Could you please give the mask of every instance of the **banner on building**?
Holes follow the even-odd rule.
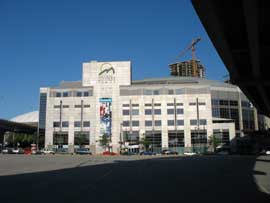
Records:
[[[110,98],[101,98],[99,99],[100,105],[100,134],[101,136],[105,134],[108,136],[111,136],[111,132],[112,116],[112,99]]]

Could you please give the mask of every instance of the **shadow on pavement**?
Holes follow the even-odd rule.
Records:
[[[262,162],[266,162],[270,163],[270,160],[260,159],[256,159],[256,161]]]
[[[185,202],[189,203],[208,202],[228,203],[239,202],[250,202],[254,203],[265,202],[270,202],[269,195],[260,191],[257,187],[253,177],[254,174],[262,172],[252,170],[257,157],[223,156],[202,156],[200,157],[171,157],[146,160],[132,161],[115,161],[115,163],[87,166],[82,166],[74,168],[45,172],[39,172],[26,174],[5,176],[0,176],[0,201],[4,203],[11,202],[21,203],[24,202],[63,202],[67,203],[72,202],[149,202]]]

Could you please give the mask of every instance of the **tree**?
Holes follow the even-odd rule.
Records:
[[[209,141],[209,146],[212,147],[213,151],[216,152],[216,148],[222,143],[220,139],[213,135],[210,135],[208,141],[209,139],[208,143]]]
[[[85,143],[85,138],[84,133],[80,132],[79,131],[76,135],[75,140],[76,138],[75,144],[77,144],[81,147],[82,144]]]
[[[99,141],[101,147],[102,146],[105,151],[106,151],[107,146],[108,147],[110,140],[107,134],[105,132],[105,135],[104,133]]]
[[[151,143],[147,138],[141,138],[139,142],[142,146],[143,144],[144,150],[148,150]]]

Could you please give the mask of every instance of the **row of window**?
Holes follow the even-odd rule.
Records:
[[[161,103],[153,103],[155,104],[149,103],[144,104],[145,107],[160,106],[161,106]],[[197,105],[196,102],[190,102],[189,105],[192,106]],[[204,102],[198,102],[198,105],[206,105],[206,103]],[[167,103],[167,106],[174,106],[175,104],[173,103]],[[130,107],[130,105],[131,104],[124,104],[121,106],[126,107]],[[176,103],[176,107],[177,106],[183,106],[183,103]],[[133,107],[137,107],[140,105],[138,104],[132,104],[131,106]]]
[[[82,125],[82,127],[90,127],[90,121],[83,121],[83,123],[80,122],[82,121],[74,121],[74,127],[81,127],[81,123]],[[62,127],[69,127],[69,122],[67,121],[62,121]],[[60,127],[60,122],[55,121],[54,123],[53,121],[53,127]]]
[[[145,126],[153,126],[154,123],[154,126],[160,126],[162,125],[162,121],[160,120],[155,120],[153,124],[152,120],[146,120],[145,122]],[[130,125],[133,126],[139,126],[139,121],[123,121],[123,126],[125,127],[129,127]],[[207,120],[205,119],[200,119],[199,121],[199,125],[207,125]],[[167,120],[167,125],[170,126],[174,126],[175,124],[175,120]],[[183,126],[184,124],[184,120],[177,120],[176,123],[177,126]],[[197,120],[193,119],[195,120],[190,120],[190,125],[195,126],[193,125],[197,125]]]
[[[157,115],[161,115],[161,109],[145,109],[145,115],[153,115],[151,114]],[[131,110],[125,109],[127,110],[123,110],[122,115],[130,115],[131,112],[132,115],[139,115],[139,109],[132,109],[130,113],[130,111]],[[175,110],[173,109],[167,109],[167,114],[169,115],[173,115],[175,114]],[[176,114],[180,115],[183,114],[184,114],[184,109],[176,109]]]
[[[172,95],[177,94],[175,95],[180,95],[185,93],[184,90],[185,89],[174,89],[176,90],[172,89],[169,89],[167,93],[169,94],[167,95]],[[160,95],[162,94],[161,90],[144,90],[143,93],[145,95]]]
[[[92,96],[89,91],[85,91],[81,92],[82,91],[77,91],[76,93],[75,91],[75,96],[78,97],[87,97]],[[68,92],[56,92],[55,95],[57,97],[67,97],[71,96],[70,92],[66,91]]]
[[[74,108],[80,108],[83,106],[81,105],[74,105]],[[63,105],[62,104],[62,108],[68,108],[71,106],[67,105]],[[84,108],[90,108],[90,105],[83,105]],[[61,106],[59,105],[54,105],[54,108],[60,108]]]
[[[213,99],[212,101],[212,105],[219,106],[217,105],[229,106],[227,105],[234,106],[238,106],[238,101],[236,100],[223,100]]]
[[[184,130],[179,130],[175,131],[168,131],[168,143],[169,147],[184,147],[185,145],[184,134]],[[191,130],[191,144],[194,146],[202,144],[207,144],[207,130],[201,130],[199,131],[195,130]],[[162,131],[145,131],[145,138],[155,147],[161,147],[162,139]],[[78,132],[74,131],[74,144],[77,145],[83,145],[81,144],[88,145],[90,136],[89,132]],[[213,130],[213,136],[219,140],[223,145],[230,145],[229,131],[227,130],[219,131],[221,130]],[[122,139],[129,142],[131,144],[139,144],[139,131],[133,131],[131,132],[127,131],[123,131]],[[53,139],[53,145],[67,145],[69,137],[68,138],[68,133],[60,133],[54,132]]]

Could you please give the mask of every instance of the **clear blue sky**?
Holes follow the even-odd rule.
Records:
[[[45,86],[57,86],[61,80],[81,80],[81,70],[82,62],[93,60],[103,61],[124,60],[131,60],[133,79],[138,79],[169,76],[168,64],[196,37],[201,36],[202,40],[198,43],[196,55],[206,67],[206,77],[209,79],[222,80],[227,71],[214,48],[193,8],[190,0],[69,0],[0,0],[0,118],[8,119],[20,114],[38,109],[39,88]],[[187,53],[182,60],[191,58],[191,53]]]

